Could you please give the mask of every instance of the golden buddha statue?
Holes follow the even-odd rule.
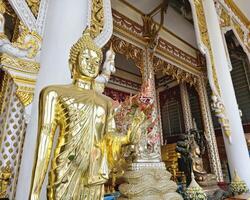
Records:
[[[104,184],[108,179],[110,171],[119,157],[120,151],[122,146],[132,143],[138,139],[138,134],[141,124],[145,121],[145,116],[143,112],[138,110],[134,116],[130,127],[125,135],[119,135],[116,130],[113,115],[112,100],[108,97],[95,90],[95,79],[99,73],[99,68],[102,61],[102,50],[96,46],[90,35],[89,30],[86,30],[78,41],[71,49],[69,62],[73,80],[72,84],[50,86],[42,90],[40,94],[39,111],[39,125],[38,139],[30,197],[31,200],[38,200],[42,186],[50,160],[54,137],[56,129],[59,128],[59,133],[58,138],[51,163],[51,168],[49,172],[49,178],[47,190],[47,199],[52,200],[102,200],[104,192]],[[113,62],[112,58],[108,58],[109,62]]]

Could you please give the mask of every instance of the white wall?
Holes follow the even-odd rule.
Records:
[[[164,22],[164,26],[176,35],[180,37],[182,39],[190,44],[195,47],[197,47],[196,40],[195,32],[193,24],[187,20],[180,14],[174,10],[171,6],[169,6],[167,12],[167,13],[165,16]],[[157,21],[159,21],[159,15],[157,15]]]
[[[50,0],[47,18],[47,23],[45,29],[45,34],[43,42],[41,57],[41,67],[37,82],[37,85],[34,99],[31,122],[29,123],[24,144],[24,149],[20,172],[19,181],[18,180],[16,199],[19,200],[27,200],[29,194],[30,182],[33,165],[33,161],[35,150],[35,146],[37,139],[38,103],[39,92],[45,86],[53,84],[60,84],[71,83],[68,65],[68,57],[70,48],[77,40],[80,36],[86,24],[87,17],[87,0]],[[46,199],[45,194],[45,186],[43,189],[43,193],[40,199]],[[47,183],[46,180],[44,185]]]

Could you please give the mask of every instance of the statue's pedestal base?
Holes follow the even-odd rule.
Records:
[[[150,162],[146,163],[133,163],[129,168],[124,174],[123,178],[127,182],[120,185],[119,189],[122,195],[119,200],[156,200],[182,200],[182,198],[177,192],[176,194],[177,187],[176,183],[170,180],[171,174],[167,171],[163,162]]]

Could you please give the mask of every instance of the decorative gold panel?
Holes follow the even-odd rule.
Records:
[[[140,48],[122,39],[115,36],[112,36],[111,40],[110,41],[112,44],[113,48],[116,53],[119,53],[125,56],[126,56],[127,59],[129,59],[133,60],[136,66],[142,71],[143,71],[143,49]]]
[[[34,90],[36,82],[36,75],[38,74],[39,68],[40,68],[39,63],[25,60],[23,59],[15,58],[7,54],[2,54],[1,58],[0,59],[3,69],[7,71],[11,76],[17,86],[17,90],[16,94],[20,99],[24,106],[25,106],[29,105],[32,101],[33,100]],[[18,76],[14,74],[18,73],[23,74],[22,76]],[[23,75],[26,74],[25,76]]]
[[[27,3],[35,17],[37,17],[39,12],[40,0],[26,0]]]
[[[104,26],[104,15],[103,0],[92,0],[91,17],[91,23],[90,27],[91,31],[91,36],[94,38],[98,36],[102,31]]]
[[[197,76],[194,75],[188,72],[183,70],[172,64],[168,63],[167,62],[163,60],[158,58],[159,57],[154,57],[153,61],[154,65],[154,69],[157,73],[157,71],[161,71],[166,75],[170,76],[178,82],[185,82],[190,84],[191,85],[195,85],[197,81]]]

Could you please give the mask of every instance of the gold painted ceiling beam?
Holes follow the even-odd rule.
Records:
[[[249,20],[241,10],[233,1],[234,0],[225,0],[225,2],[232,10],[237,17],[238,15],[238,17],[243,24],[250,30],[250,22]]]

